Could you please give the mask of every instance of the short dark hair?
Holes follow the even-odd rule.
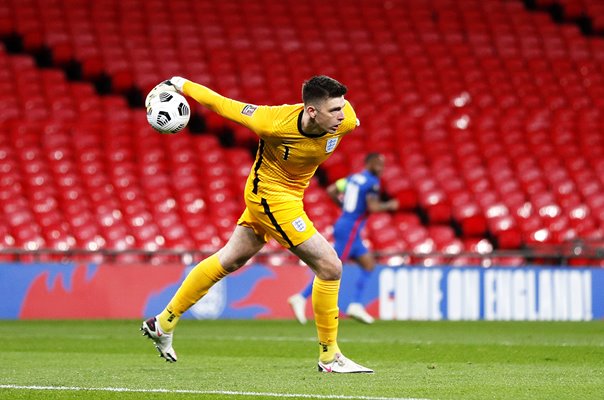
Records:
[[[314,101],[343,96],[347,93],[347,87],[336,80],[330,77],[323,75],[315,76],[304,82],[302,89],[302,97],[304,104],[307,104]]]
[[[371,152],[366,155],[364,161],[365,164],[369,164],[371,162],[375,159],[382,157],[382,154],[377,152]]]

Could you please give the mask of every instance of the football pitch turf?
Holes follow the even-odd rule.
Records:
[[[0,399],[220,399],[237,400],[285,397],[291,399],[515,399],[604,399],[604,322],[379,322],[370,326],[343,319],[340,325],[340,347],[349,358],[376,370],[375,374],[322,374],[317,372],[316,362],[318,351],[313,323],[303,326],[291,321],[196,321],[184,320],[176,331],[174,345],[179,357],[178,363],[170,364],[160,359],[150,340],[143,337],[139,331],[140,321],[0,321],[2,348],[0,355]]]

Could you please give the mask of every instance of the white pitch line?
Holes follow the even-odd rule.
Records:
[[[257,392],[209,390],[168,389],[138,389],[114,387],[103,387],[93,388],[62,386],[40,386],[34,385],[30,386],[18,385],[0,385],[0,389],[52,391],[82,391],[86,392],[91,391],[120,392],[146,393],[191,394],[226,395],[260,397],[274,397],[297,398],[332,399],[355,400],[428,400],[430,399],[410,398],[377,397],[371,396],[357,396],[335,395],[292,394],[284,393]]]

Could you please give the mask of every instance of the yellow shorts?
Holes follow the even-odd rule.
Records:
[[[315,227],[308,217],[304,210],[302,201],[272,202],[263,198],[257,201],[248,197],[246,200],[246,208],[236,224],[252,228],[257,235],[263,238],[266,243],[271,237],[286,248],[294,247],[304,242],[317,232]]]

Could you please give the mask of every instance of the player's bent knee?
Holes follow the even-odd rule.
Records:
[[[230,273],[231,273],[237,270],[247,263],[247,261],[253,256],[246,254],[237,255],[223,249],[218,253],[219,260],[223,268]]]
[[[245,265],[249,258],[240,258],[234,260],[230,262],[225,263],[225,265],[223,265],[223,268],[230,273],[235,271],[242,267],[244,265]]]
[[[342,265],[341,261],[337,258],[331,259],[322,263],[316,272],[317,277],[323,280],[337,280],[341,279],[342,273]]]

